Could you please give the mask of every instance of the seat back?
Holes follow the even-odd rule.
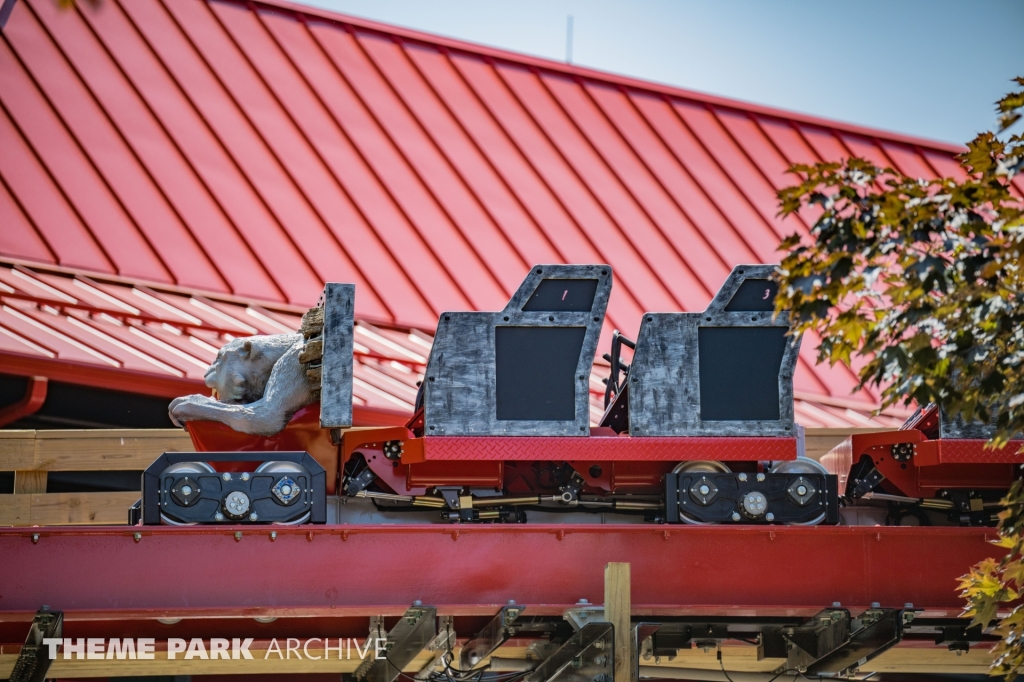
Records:
[[[323,329],[321,336],[323,345],[320,390],[321,409],[320,420],[321,428],[337,428],[352,426],[353,345],[355,288],[353,284],[327,283],[317,306],[324,308]]]
[[[789,329],[788,314],[773,315],[777,284],[771,280],[772,265],[741,265],[735,267],[704,313],[647,313],[643,318],[628,378],[629,433],[635,436],[796,436],[793,407],[793,377],[799,350],[800,338],[786,336]]]
[[[607,265],[540,265],[533,267],[502,312],[448,312],[441,315],[427,367],[423,395],[425,435],[589,435],[589,378],[612,284],[612,268]]]

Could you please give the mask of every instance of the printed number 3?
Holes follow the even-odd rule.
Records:
[[[770,294],[770,289],[766,289],[765,292],[764,297],[763,295],[762,300],[766,300],[769,298]]]

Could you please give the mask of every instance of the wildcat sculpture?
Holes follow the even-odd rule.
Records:
[[[196,394],[177,398],[169,404],[169,416],[175,425],[181,426],[183,422],[204,420],[221,422],[242,433],[267,436],[279,433],[299,409],[310,403],[321,401],[320,425],[324,428],[344,428],[352,425],[352,392],[354,311],[354,284],[327,283],[317,306],[303,315],[299,332],[234,339],[223,346],[205,375],[205,385],[212,389],[213,397]]]
[[[295,412],[315,399],[303,360],[304,336],[299,333],[236,338],[222,347],[204,377],[206,386],[212,389],[213,397],[196,394],[177,398],[169,404],[169,416],[175,425],[182,426],[182,422],[204,420],[221,422],[242,433],[269,436],[281,431]]]

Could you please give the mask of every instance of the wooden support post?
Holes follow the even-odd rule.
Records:
[[[13,492],[16,494],[41,494],[46,493],[47,483],[47,470],[16,470],[14,473],[14,488]]]
[[[631,638],[631,580],[629,563],[607,563],[605,569],[604,606],[604,620],[614,626],[614,682],[636,682],[631,679],[633,667],[632,663]]]

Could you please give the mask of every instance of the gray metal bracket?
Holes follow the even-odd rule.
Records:
[[[790,644],[787,659],[787,668],[802,671],[837,650],[849,641],[851,621],[849,611],[845,609],[833,608],[824,610],[802,625],[785,629],[781,632],[785,640]]]
[[[443,657],[456,646],[456,633],[453,626],[454,616],[440,616],[438,620],[438,632],[425,649],[433,654],[432,660],[413,676],[418,680],[425,680],[429,678]]]
[[[646,313],[642,321],[628,377],[629,433],[638,436],[799,436],[794,420],[793,379],[799,352],[800,337],[782,337],[789,328],[789,313],[775,315],[773,304],[776,286],[772,279],[774,265],[739,265],[734,268],[705,311],[698,313]],[[777,381],[778,411],[769,403],[760,401],[767,409],[757,411],[757,419],[712,413],[713,386],[725,385],[742,394],[745,388],[742,376],[734,383],[717,384],[706,377],[709,405],[702,405],[701,358],[702,334],[729,334],[721,339],[732,339],[738,348],[748,348],[752,342],[765,356],[765,361],[777,362],[772,354],[778,343],[781,357]],[[745,352],[739,359],[754,362],[754,367],[764,366],[753,359],[760,357]],[[708,341],[710,350],[728,347]],[[761,333],[768,333],[772,341],[765,346]],[[737,334],[757,336],[743,341]],[[757,295],[763,287],[764,296]]]
[[[612,682],[614,666],[614,626],[609,623],[589,623],[577,632],[560,648],[537,667],[530,675],[525,678],[526,682]]]
[[[871,660],[902,640],[904,623],[913,619],[913,610],[910,606],[906,615],[904,610],[873,608],[852,619],[846,609],[826,609],[800,627],[783,629],[782,635],[790,644],[786,667],[811,675],[845,675]]]
[[[10,678],[10,682],[43,682],[52,662],[48,655],[47,646],[43,644],[46,638],[62,638],[63,613],[59,611],[50,611],[48,606],[43,606],[34,617],[24,644],[15,663]]]
[[[462,649],[460,655],[460,669],[466,671],[473,668],[510,638],[511,634],[510,627],[523,612],[526,607],[515,605],[505,605],[499,612],[484,628],[470,639]]]
[[[501,312],[444,312],[439,319],[424,381],[424,435],[431,436],[527,435],[532,436],[589,436],[589,380],[612,285],[612,268],[607,265],[537,265],[532,268]],[[574,396],[574,412],[572,419],[498,419],[498,401],[497,336],[499,331],[524,328],[552,330],[570,328],[585,330],[572,385]],[[555,305],[537,307],[533,297],[554,282],[566,282],[566,293],[583,281],[597,283],[592,300],[586,309]],[[531,367],[522,367],[522,372],[529,374]]]
[[[604,607],[601,605],[597,605],[589,606],[577,606],[565,610],[563,614],[563,618],[572,625],[573,629],[577,631],[581,630],[586,624],[591,623],[604,621]]]
[[[458,486],[439,486],[435,489],[442,494],[448,509],[458,511],[460,508],[460,497],[462,488]]]
[[[904,618],[902,612],[894,609],[870,609],[851,621],[851,633],[847,642],[829,654],[808,666],[806,673],[810,675],[820,675],[825,674],[843,676],[876,657],[902,640]]]
[[[630,681],[634,682],[640,679],[640,662],[641,654],[645,648],[645,643],[650,642],[651,652],[653,654],[653,645],[652,636],[663,626],[658,623],[638,623],[631,628],[630,649],[631,662],[630,677]]]
[[[373,658],[363,661],[354,673],[355,678],[363,682],[393,682],[401,675],[404,668],[414,660],[418,654],[429,646],[436,636],[436,607],[414,606],[407,610],[392,630],[387,633],[386,651],[384,659]],[[375,626],[371,622],[371,637]],[[382,630],[382,626],[377,622],[378,631]]]

